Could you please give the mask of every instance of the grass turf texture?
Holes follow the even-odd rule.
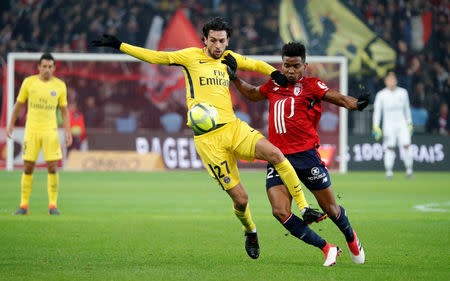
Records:
[[[415,173],[415,180],[407,180],[402,173],[397,173],[392,181],[385,181],[383,173],[350,173],[346,175],[332,174],[332,181],[338,202],[345,207],[365,249],[367,261],[364,265],[353,265],[343,236],[329,219],[311,227],[330,243],[339,245],[345,251],[333,268],[322,268],[323,256],[321,251],[294,238],[273,218],[265,190],[264,171],[256,172],[242,172],[243,182],[249,194],[252,212],[259,234],[261,253],[259,260],[251,260],[245,253],[243,231],[233,213],[231,199],[203,172],[119,173],[60,173],[60,187],[59,208],[62,213],[60,217],[47,215],[46,172],[35,172],[29,216],[12,216],[19,204],[20,188],[20,172],[0,172],[0,280],[311,280],[450,280],[449,245],[450,173]],[[425,212],[415,209],[414,205],[437,203],[440,212]],[[314,208],[318,205],[308,191],[307,196]]]

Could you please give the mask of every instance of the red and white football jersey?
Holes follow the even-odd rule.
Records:
[[[322,98],[329,89],[325,83],[319,79],[304,76],[294,84],[289,83],[288,88],[281,87],[272,80],[270,80],[265,84],[260,87],[260,92],[268,98],[270,102],[269,123],[269,140],[282,151],[283,154],[291,154],[319,147],[320,143],[317,131],[318,124],[320,119],[322,110],[321,105]]]

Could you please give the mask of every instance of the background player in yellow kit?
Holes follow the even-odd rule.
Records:
[[[56,172],[58,160],[62,159],[62,154],[58,136],[56,112],[58,105],[61,110],[65,132],[66,145],[69,146],[72,142],[72,136],[70,131],[69,116],[67,105],[67,93],[66,84],[61,80],[53,76],[55,68],[55,61],[51,54],[46,53],[41,56],[38,65],[39,74],[27,77],[23,82],[13,110],[11,121],[7,129],[7,136],[11,137],[14,129],[14,125],[20,112],[26,101],[28,101],[27,112],[27,117],[23,147],[24,171],[21,182],[21,201],[19,209],[14,213],[17,215],[25,215],[29,213],[28,208],[29,200],[32,188],[32,181],[35,162],[42,147],[48,170],[48,179],[49,215],[59,215],[60,213],[57,208],[57,201],[59,180]]]
[[[269,161],[275,167],[294,198],[302,213],[304,219],[308,222],[318,222],[327,215],[309,208],[300,185],[300,181],[291,165],[278,148],[271,144],[263,135],[235,117],[229,90],[229,78],[226,65],[220,62],[224,56],[230,53],[236,58],[238,69],[254,71],[270,76],[281,85],[287,85],[287,78],[279,71],[265,62],[254,60],[235,53],[226,49],[228,45],[232,31],[227,22],[220,18],[215,18],[203,25],[203,42],[206,48],[188,48],[173,52],[156,51],[142,48],[123,43],[111,35],[105,35],[101,38],[92,42],[93,46],[112,47],[139,59],[154,64],[174,65],[183,67],[186,83],[186,97],[188,109],[200,102],[205,102],[215,106],[219,114],[219,124],[215,130],[194,137],[196,148],[205,166],[209,173],[229,195],[233,201],[234,212],[244,227],[246,238],[245,248],[249,256],[255,260],[259,255],[259,247],[255,224],[252,220],[248,203],[248,196],[240,180],[236,159],[252,161],[256,158]]]

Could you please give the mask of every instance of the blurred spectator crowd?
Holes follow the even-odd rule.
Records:
[[[449,75],[450,63],[449,57],[450,49],[450,1],[446,0],[399,0],[348,0],[348,4],[358,11],[360,17],[364,19],[370,28],[393,47],[396,51],[397,57],[394,70],[397,75],[399,86],[406,88],[410,96],[411,107],[413,120],[417,132],[437,133],[447,135],[450,127],[450,117],[448,113],[448,105],[450,101],[450,79]],[[431,17],[431,35],[424,46],[421,36],[414,36],[415,32],[422,31],[422,19],[428,13]],[[384,87],[383,79],[372,75],[367,79],[361,78],[366,87],[375,93]],[[349,85],[358,85],[357,80]]]
[[[187,15],[200,34],[201,28],[205,21],[214,16],[222,16],[232,24],[234,31],[229,48],[243,54],[252,55],[279,55],[282,42],[278,32],[279,1],[263,0],[194,0],[183,1],[155,0],[95,0],[87,1],[65,0],[6,0],[0,2],[0,63],[4,66],[7,52],[103,52],[104,50],[91,48],[87,43],[104,33],[115,34],[121,41],[144,47],[154,15],[158,15],[164,18],[164,24],[168,23],[175,12],[180,6],[184,7]],[[367,24],[376,33],[393,47],[397,53],[395,69],[399,79],[399,85],[406,88],[410,95],[414,122],[421,132],[447,134],[450,126],[448,111],[450,99],[449,55],[450,49],[450,0],[347,0],[342,2]],[[74,79],[67,81],[69,88],[69,101],[76,103],[81,112],[85,115],[86,127],[101,127],[108,126],[105,114],[97,108],[114,111],[114,106],[104,107],[113,100],[119,105],[128,93],[126,85],[116,84],[112,82],[101,85],[91,83],[86,79]],[[157,127],[159,120],[152,123],[143,111],[167,109],[155,108],[143,93],[144,89],[136,89],[137,97],[134,108],[143,110],[135,116],[139,122],[133,126]],[[432,29],[431,36],[425,46],[413,39],[414,25],[421,16],[428,12],[432,15]],[[373,76],[367,77],[359,75],[350,78],[350,94],[353,86],[363,82],[373,94],[383,88],[383,78]],[[133,115],[132,109],[120,109],[117,114],[127,119]],[[122,67],[115,65],[122,73],[127,74]],[[171,107],[169,111],[179,110]]]

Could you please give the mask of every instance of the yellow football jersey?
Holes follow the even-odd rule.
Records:
[[[211,104],[218,110],[219,118],[219,123],[228,123],[236,119],[233,109],[229,88],[230,82],[226,65],[221,62],[224,56],[231,53],[237,61],[238,69],[258,72],[269,76],[276,69],[270,65],[264,62],[251,59],[228,50],[224,52],[223,56],[219,59],[215,59],[208,56],[204,47],[203,49],[194,47],[172,52],[155,51],[122,43],[120,49],[121,51],[144,61],[154,64],[158,64],[179,66],[183,67],[186,83],[186,99],[188,110],[196,103],[203,102]]]
[[[50,81],[46,82],[39,79],[39,75],[34,75],[26,78],[23,82],[18,96],[16,100],[24,104],[28,99],[28,108],[26,124],[26,130],[33,132],[43,132],[53,130],[57,128],[57,121],[56,114],[57,106],[67,106],[67,90],[65,82],[55,77],[53,77]]]

